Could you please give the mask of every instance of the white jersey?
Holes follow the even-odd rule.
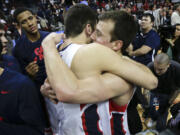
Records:
[[[57,115],[53,118],[57,117],[59,117],[55,120],[56,122],[58,118],[59,123],[60,122],[58,125],[59,131],[61,135],[130,135],[127,122],[127,105],[123,106],[119,106],[115,104],[112,100],[108,100],[108,101],[95,104],[71,104],[63,103],[59,102],[57,105],[53,105],[55,110],[54,111],[56,113],[49,113],[52,114],[56,114]],[[60,54],[65,63],[70,67],[71,65],[72,60],[77,51],[82,45],[72,44],[71,44],[60,52]],[[51,107],[51,111],[53,111],[52,107]],[[54,117],[49,116],[52,118]]]

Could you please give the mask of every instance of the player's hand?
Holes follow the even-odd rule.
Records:
[[[35,77],[36,73],[39,71],[39,67],[35,61],[34,61],[30,63],[25,67],[26,72],[30,75],[28,76]]]
[[[128,54],[129,56],[133,56],[133,51],[129,51]]]
[[[55,91],[52,89],[47,79],[46,79],[44,83],[41,87],[40,92],[41,90],[42,95],[48,98],[55,104],[59,103],[58,102]]]
[[[46,46],[51,44],[53,40],[53,44],[55,44],[55,45],[59,43],[60,41],[65,39],[65,34],[61,33],[55,33],[53,32],[47,36],[46,37],[42,42],[42,46]]]

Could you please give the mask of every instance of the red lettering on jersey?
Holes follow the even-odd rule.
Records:
[[[3,121],[3,117],[0,116],[0,121]]]
[[[10,92],[3,90],[1,90],[0,93],[3,94],[8,94]]]
[[[43,60],[44,56],[43,55],[43,50],[41,45],[40,48],[36,48],[35,47],[34,52],[36,56],[34,59],[34,61],[41,60],[39,61]]]
[[[9,62],[8,65],[8,66],[12,66],[14,63],[13,62]]]

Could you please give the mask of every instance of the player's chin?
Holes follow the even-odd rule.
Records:
[[[29,32],[33,34],[36,34],[38,31],[38,29],[34,29],[36,30],[30,30]]]

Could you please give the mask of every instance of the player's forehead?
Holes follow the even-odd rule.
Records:
[[[33,14],[29,11],[25,11],[21,13],[17,16],[17,20],[20,22],[27,19],[31,16],[33,16]]]

